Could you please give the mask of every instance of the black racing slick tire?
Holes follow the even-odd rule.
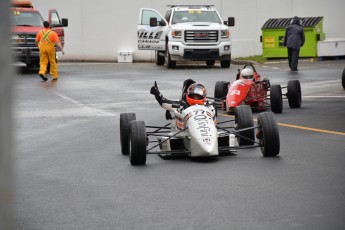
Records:
[[[147,147],[146,138],[146,130],[144,121],[131,121],[130,124],[130,141],[129,139],[130,146],[129,157],[131,165],[135,166],[138,165],[144,165],[146,162]]]
[[[345,67],[342,74],[342,86],[345,90]]]
[[[214,96],[217,99],[225,99],[226,96],[228,92],[228,87],[230,83],[225,81],[217,81],[215,85]]]
[[[235,129],[238,130],[246,128],[254,127],[253,117],[251,108],[247,105],[241,105],[236,107],[234,112],[235,116]],[[238,131],[237,139],[238,143],[240,146],[245,145],[253,145],[255,140],[254,132],[254,128],[252,129],[247,130],[239,132]]]
[[[259,143],[261,150],[262,153],[264,157],[271,157],[276,156],[279,154],[280,150],[280,142],[279,131],[278,126],[275,120],[274,114],[271,112],[263,112],[265,113],[260,113],[258,117],[258,131],[257,138],[259,139]]]
[[[128,155],[129,153],[129,126],[131,121],[136,120],[136,116],[135,113],[121,113],[120,116],[120,137],[121,147],[121,151],[123,155]]]
[[[302,97],[301,88],[299,80],[289,80],[287,86],[287,95],[288,101],[290,108],[300,108],[302,103]]]
[[[277,113],[282,113],[283,109],[283,105],[282,94],[281,86],[279,85],[271,85],[270,90],[270,98],[271,108],[272,112]]]
[[[155,62],[156,60],[156,65],[164,65],[165,59],[165,55],[163,51],[156,51],[155,54],[156,52]]]

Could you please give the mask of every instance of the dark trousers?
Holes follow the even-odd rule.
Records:
[[[299,49],[287,48],[288,50],[288,58],[289,66],[291,70],[296,70],[298,66],[299,52],[300,50]]]

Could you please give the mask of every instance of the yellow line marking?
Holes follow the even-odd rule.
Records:
[[[302,126],[295,125],[283,123],[276,123],[280,126],[282,126],[292,128],[305,130],[317,132],[332,134],[336,135],[340,135],[345,136],[345,134],[344,132],[340,132],[328,130],[319,129],[315,128],[313,128]],[[234,117],[233,115],[221,114],[219,115],[225,116]],[[253,119],[253,120],[257,122],[257,119]]]
[[[276,123],[280,126],[288,127],[293,128],[305,130],[317,132],[332,134],[336,135],[340,135],[345,136],[345,133],[343,132],[339,132],[327,130],[313,128],[301,126],[294,125],[282,123]]]

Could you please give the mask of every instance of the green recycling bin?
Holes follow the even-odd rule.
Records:
[[[283,46],[283,40],[285,32],[286,27],[291,23],[292,18],[271,18],[265,22],[261,29],[262,31],[262,35],[260,39],[262,43],[263,57],[268,58],[287,58],[287,48]],[[305,17],[301,19],[301,24],[304,28],[305,36],[305,42],[304,46],[300,50],[300,57],[317,57],[317,42],[320,41],[325,40],[325,35],[323,32],[323,17]]]

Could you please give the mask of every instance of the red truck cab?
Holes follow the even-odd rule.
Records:
[[[12,32],[12,50],[15,60],[25,63],[29,67],[39,67],[39,51],[36,45],[35,40],[37,34],[43,27],[43,18],[38,10],[34,8],[31,1],[12,1],[12,6],[11,8],[13,25]],[[58,12],[54,9],[50,9],[48,12],[48,21],[51,25],[51,29],[56,32],[63,46],[65,41],[64,27],[68,27],[68,19],[64,18],[60,19]],[[56,51],[61,51],[57,48],[56,46]]]

